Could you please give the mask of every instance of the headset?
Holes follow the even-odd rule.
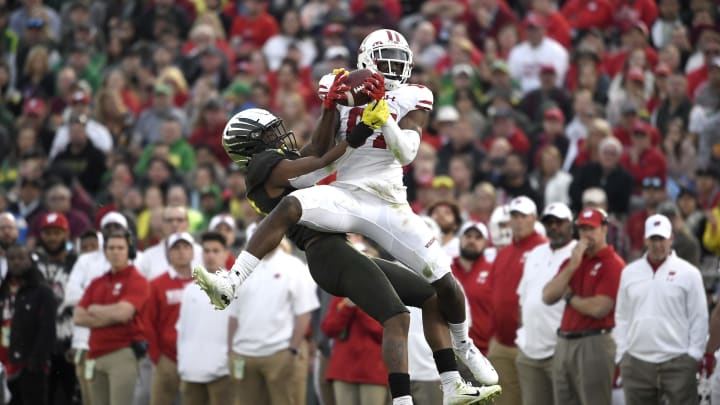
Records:
[[[126,241],[128,245],[128,256],[130,260],[134,260],[137,255],[137,251],[135,239],[132,233],[128,230],[123,228],[124,229],[108,232],[104,232],[103,237],[106,242],[109,238],[114,237],[123,237]],[[106,244],[103,246],[107,246],[107,242]]]

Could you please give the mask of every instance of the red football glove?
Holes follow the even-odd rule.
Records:
[[[385,94],[384,76],[378,72],[374,72],[371,76],[366,79],[364,83],[364,88],[360,91],[367,95],[376,101],[384,98]]]
[[[710,353],[705,353],[703,357],[699,363],[698,370],[701,375],[704,371],[708,377],[712,374],[715,366],[715,358],[714,354]]]
[[[349,87],[345,83],[349,74],[348,72],[343,69],[337,69],[332,72],[335,74],[335,78],[326,95],[323,101],[323,105],[324,109],[329,110],[335,109],[339,100],[347,100],[346,92],[349,92]]]

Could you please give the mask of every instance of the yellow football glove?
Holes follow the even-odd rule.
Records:
[[[364,108],[361,121],[366,125],[374,130],[378,129],[384,125],[390,115],[390,110],[385,100],[382,99],[377,101],[370,103]]]

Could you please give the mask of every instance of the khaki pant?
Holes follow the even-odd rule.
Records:
[[[528,358],[520,349],[516,358],[516,364],[522,395],[523,405],[553,405],[554,401],[552,385],[552,357],[539,360]]]
[[[235,401],[235,392],[231,376],[225,376],[207,383],[196,383],[184,381],[180,383],[181,400],[182,405],[232,405]]]
[[[85,377],[85,363],[87,355],[87,351],[85,350],[77,349],[75,357],[75,370],[82,397],[82,405],[92,405],[89,381]]]
[[[325,377],[329,363],[329,359],[319,350],[317,349],[314,367],[314,380],[315,392],[321,405],[337,405],[335,400],[331,382],[325,379]]]
[[[306,388],[308,363],[306,345],[294,356],[289,350],[283,350],[268,356],[257,357],[240,355],[232,352],[230,356],[230,369],[233,375],[237,398],[236,403],[240,405],[255,405],[259,404],[278,405],[304,405]],[[241,378],[234,373],[238,369],[242,369]],[[302,388],[298,385],[302,380]],[[239,362],[244,364],[238,367]]]
[[[150,405],[172,405],[177,397],[180,383],[180,380],[177,369],[177,364],[167,357],[161,354],[156,365],[154,365],[152,371],[152,379],[151,396]]]
[[[388,403],[389,397],[388,386],[371,384],[358,384],[334,380],[333,383],[333,389],[337,403],[345,405],[384,405]]]
[[[651,363],[640,360],[626,353],[621,360],[620,366],[625,396],[627,404],[657,404],[661,398],[665,397],[668,405],[685,405],[698,404],[698,394],[696,374],[697,370],[697,360],[688,355],[682,355],[662,363]]]
[[[488,358],[498,373],[500,377],[499,383],[502,387],[503,391],[502,395],[495,400],[495,405],[521,405],[522,401],[521,390],[515,360],[518,352],[518,348],[503,345],[494,339],[491,339],[488,351]]]
[[[138,373],[138,365],[137,360],[133,352],[130,348],[123,348],[95,359],[93,378],[90,382],[90,390],[93,405],[127,405],[132,403],[134,390],[135,385]]]
[[[611,403],[612,384],[615,368],[614,360],[616,348],[614,340],[610,334],[605,334],[573,339],[558,338],[553,363],[553,385],[556,405],[607,405]]]
[[[414,405],[441,405],[443,400],[443,395],[441,387],[441,382],[439,381],[411,381],[411,393]]]

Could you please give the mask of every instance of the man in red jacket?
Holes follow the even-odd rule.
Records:
[[[180,379],[177,369],[177,333],[176,329],[184,287],[193,280],[191,274],[191,266],[194,256],[193,245],[194,241],[191,235],[186,232],[172,234],[168,239],[168,247],[167,254],[171,268],[150,282],[150,296],[147,313],[148,342],[149,355],[153,365],[151,396],[151,405],[171,405],[178,394]]]
[[[454,258],[451,267],[453,274],[463,287],[469,304],[472,321],[469,334],[476,346],[483,354],[487,353],[489,341],[492,335],[492,323],[489,276],[492,269],[492,261],[486,258],[485,251],[489,234],[485,225],[479,222],[468,222],[463,225],[458,234],[460,239],[460,255]]]
[[[495,403],[499,405],[521,405],[521,393],[515,361],[518,351],[515,343],[517,330],[519,326],[519,300],[517,294],[517,288],[523,272],[525,257],[532,249],[541,244],[546,243],[547,239],[535,231],[535,224],[537,216],[537,209],[535,203],[529,198],[525,196],[519,196],[510,201],[509,206],[511,216],[510,223],[513,235],[513,242],[499,251],[493,265],[490,275],[490,279],[492,310],[493,337],[489,344],[488,357],[497,370],[503,381],[503,394]]]

